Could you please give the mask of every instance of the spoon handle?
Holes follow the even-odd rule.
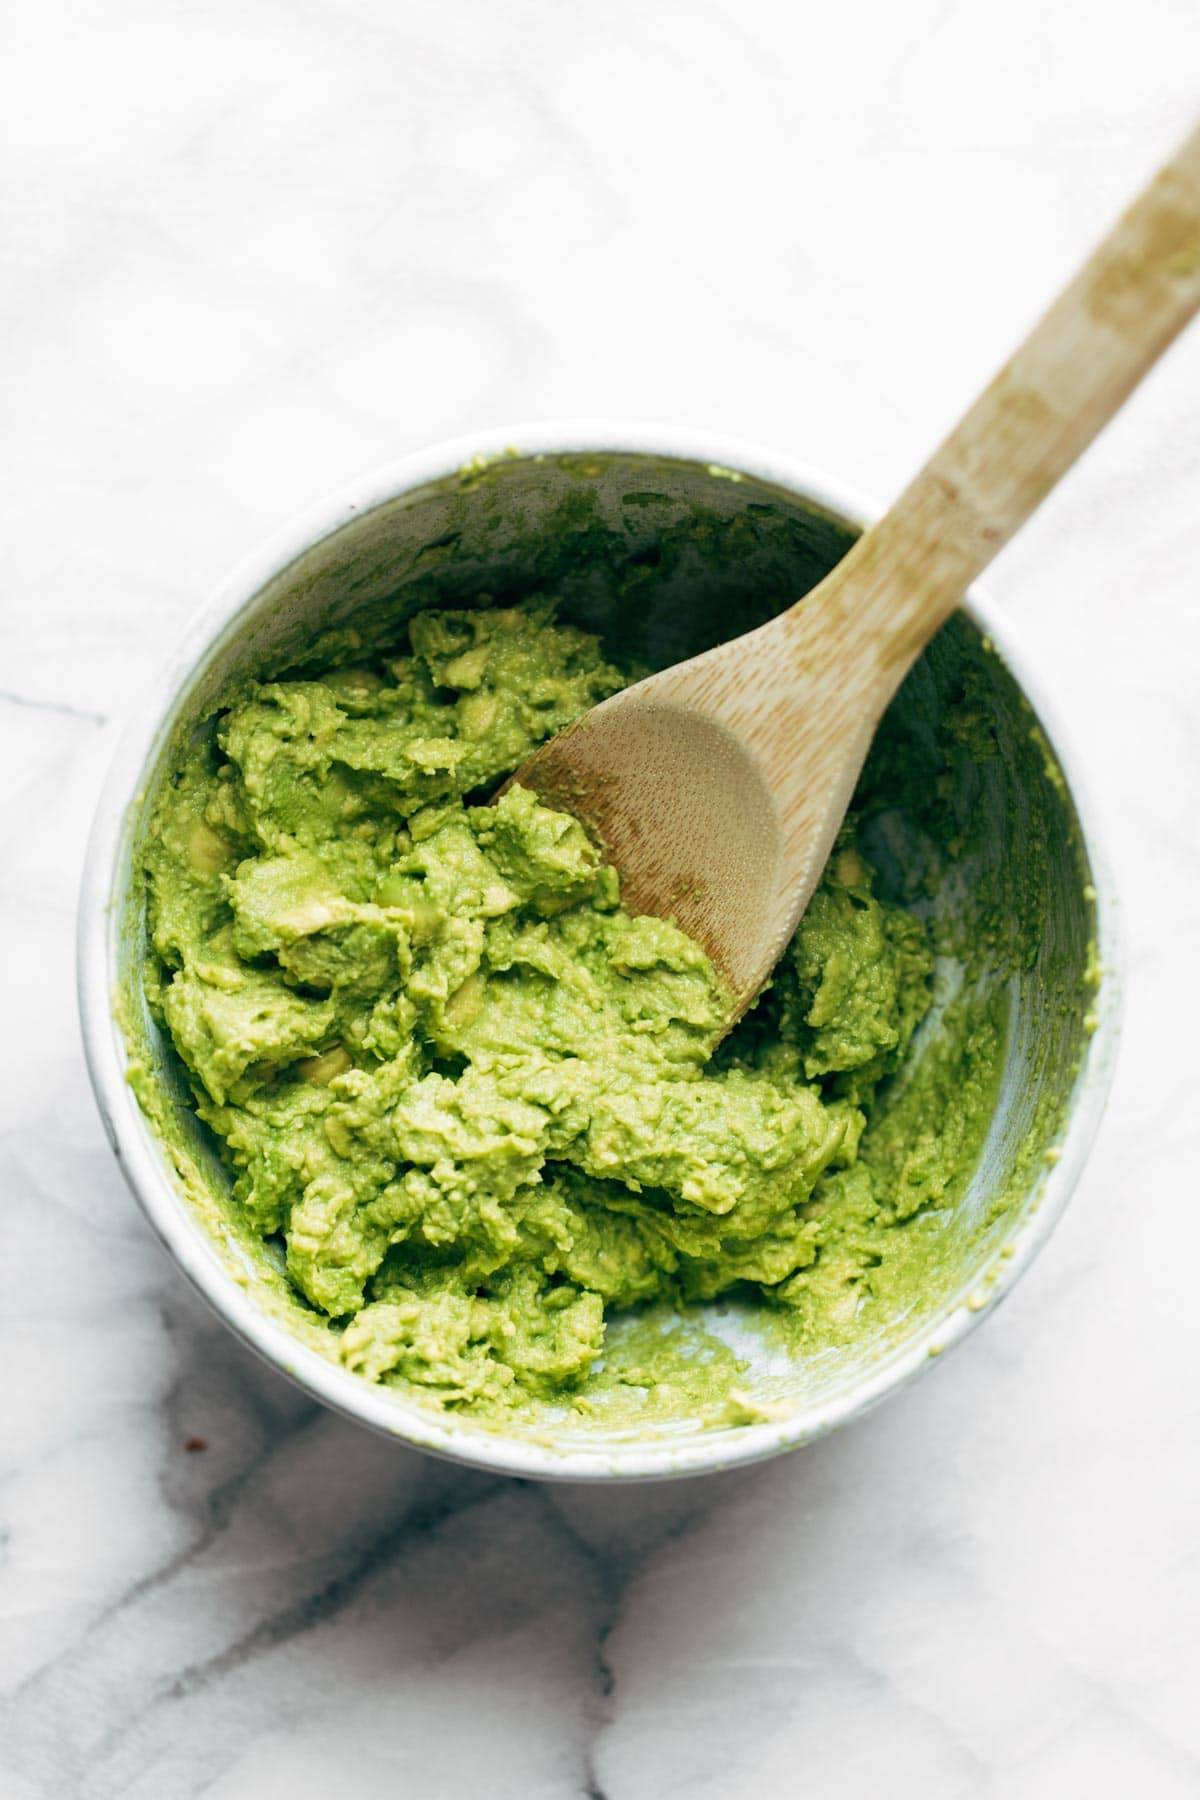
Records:
[[[1199,126],[1132,204],[1027,338],[877,525],[864,535],[820,587],[820,598],[875,646],[881,706],[923,647],[959,602],[970,583],[1041,503],[1200,306],[1200,133]]]

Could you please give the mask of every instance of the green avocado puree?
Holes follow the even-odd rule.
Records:
[[[913,1035],[946,1013],[928,923],[881,891],[853,812],[773,984],[731,1036],[719,1043],[724,996],[703,950],[667,920],[629,916],[615,874],[577,822],[515,786],[491,804],[490,792],[534,747],[637,673],[608,661],[597,638],[557,617],[554,599],[537,594],[504,608],[427,608],[358,665],[240,684],[181,752],[153,807],[143,849],[150,938],[146,993],[233,1178],[233,1207],[343,1363],[367,1380],[422,1390],[430,1402],[485,1417],[540,1399],[587,1406],[615,1381],[651,1390],[657,1379],[734,1394],[738,1359],[717,1345],[674,1356],[680,1333],[637,1339],[637,1318],[725,1295],[752,1302],[795,1349],[817,1351],[910,1304],[942,1240],[941,1217],[970,1176],[990,1117],[1004,1050],[1004,1007],[976,1008],[900,1077]],[[622,1359],[604,1353],[615,1319],[627,1323]]]

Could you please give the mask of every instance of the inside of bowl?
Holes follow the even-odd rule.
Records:
[[[1036,1205],[1088,1043],[1094,977],[1094,896],[1075,810],[1047,739],[1006,665],[968,615],[956,615],[905,681],[879,735],[860,788],[864,842],[885,893],[939,924],[938,1002],[910,1051],[910,1065],[938,1054],[939,1017],[1001,1022],[1006,1049],[981,1152],[976,1139],[941,1204],[921,1222],[923,1283],[900,1306],[879,1308],[849,1340],[796,1357],[754,1303],[723,1299],[688,1319],[664,1310],[613,1321],[610,1355],[630,1371],[620,1408],[599,1395],[591,1409],[535,1402],[504,1428],[591,1446],[631,1436],[672,1440],[823,1405],[878,1369],[979,1284]],[[137,833],[182,739],[206,726],[218,697],[240,678],[323,666],[340,627],[382,641],[421,607],[502,603],[552,583],[562,616],[599,634],[611,654],[654,669],[742,632],[799,598],[838,560],[855,536],[853,524],[802,497],[743,473],[640,451],[511,456],[462,470],[357,515],[268,582],[209,650],[164,725],[140,810],[131,820],[126,870],[137,867]],[[144,1007],[139,972],[145,952],[144,892],[131,874],[120,902],[121,993],[126,1026],[145,1071],[138,1092],[159,1133],[177,1187],[255,1299],[311,1347],[330,1355],[330,1334],[291,1293],[279,1263],[244,1231],[216,1145],[199,1123],[173,1050]],[[637,1389],[647,1339],[676,1345],[679,1369],[691,1358],[730,1353],[738,1368],[735,1407],[697,1418],[681,1378],[675,1402]]]

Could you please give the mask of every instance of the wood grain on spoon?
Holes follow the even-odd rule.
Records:
[[[630,910],[672,917],[705,948],[733,993],[732,1024],[758,993],[798,923],[836,837],[877,723],[903,676],[982,570],[1070,467],[1200,305],[1200,134],[1199,128],[1140,196],[894,505],[807,597],[761,628],[645,680],[607,700],[538,751],[514,778],[582,820],[602,842],[621,875],[623,902]]]

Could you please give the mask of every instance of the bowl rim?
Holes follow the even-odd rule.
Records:
[[[1095,891],[1095,927],[1102,979],[1094,1001],[1097,1023],[1076,1081],[1056,1164],[1049,1168],[1035,1204],[1025,1210],[983,1285],[960,1297],[904,1346],[835,1398],[796,1409],[786,1417],[673,1440],[618,1439],[596,1448],[562,1447],[461,1417],[438,1416],[344,1369],[304,1343],[258,1306],[230,1273],[202,1223],[168,1174],[161,1150],[126,1078],[127,1050],[115,1014],[119,899],[126,821],[180,692],[214,642],[235,628],[266,583],[322,540],[377,507],[456,472],[473,459],[579,453],[654,455],[739,472],[783,489],[861,527],[881,511],[848,485],[817,472],[799,460],[713,431],[585,418],[511,425],[449,439],[370,469],[302,512],[238,565],[196,615],[129,715],[100,795],[84,861],[77,921],[77,982],[84,1053],[102,1121],[129,1188],[164,1247],[206,1302],[248,1347],[331,1409],[393,1439],[446,1459],[495,1473],[542,1480],[651,1480],[738,1467],[805,1445],[851,1422],[910,1381],[968,1336],[1007,1295],[1046,1243],[1074,1190],[1095,1136],[1110,1085],[1120,1032],[1122,954],[1118,902],[1087,786],[1058,714],[1012,626],[984,594],[972,587],[963,609],[990,638],[1036,715],[1068,785]]]

